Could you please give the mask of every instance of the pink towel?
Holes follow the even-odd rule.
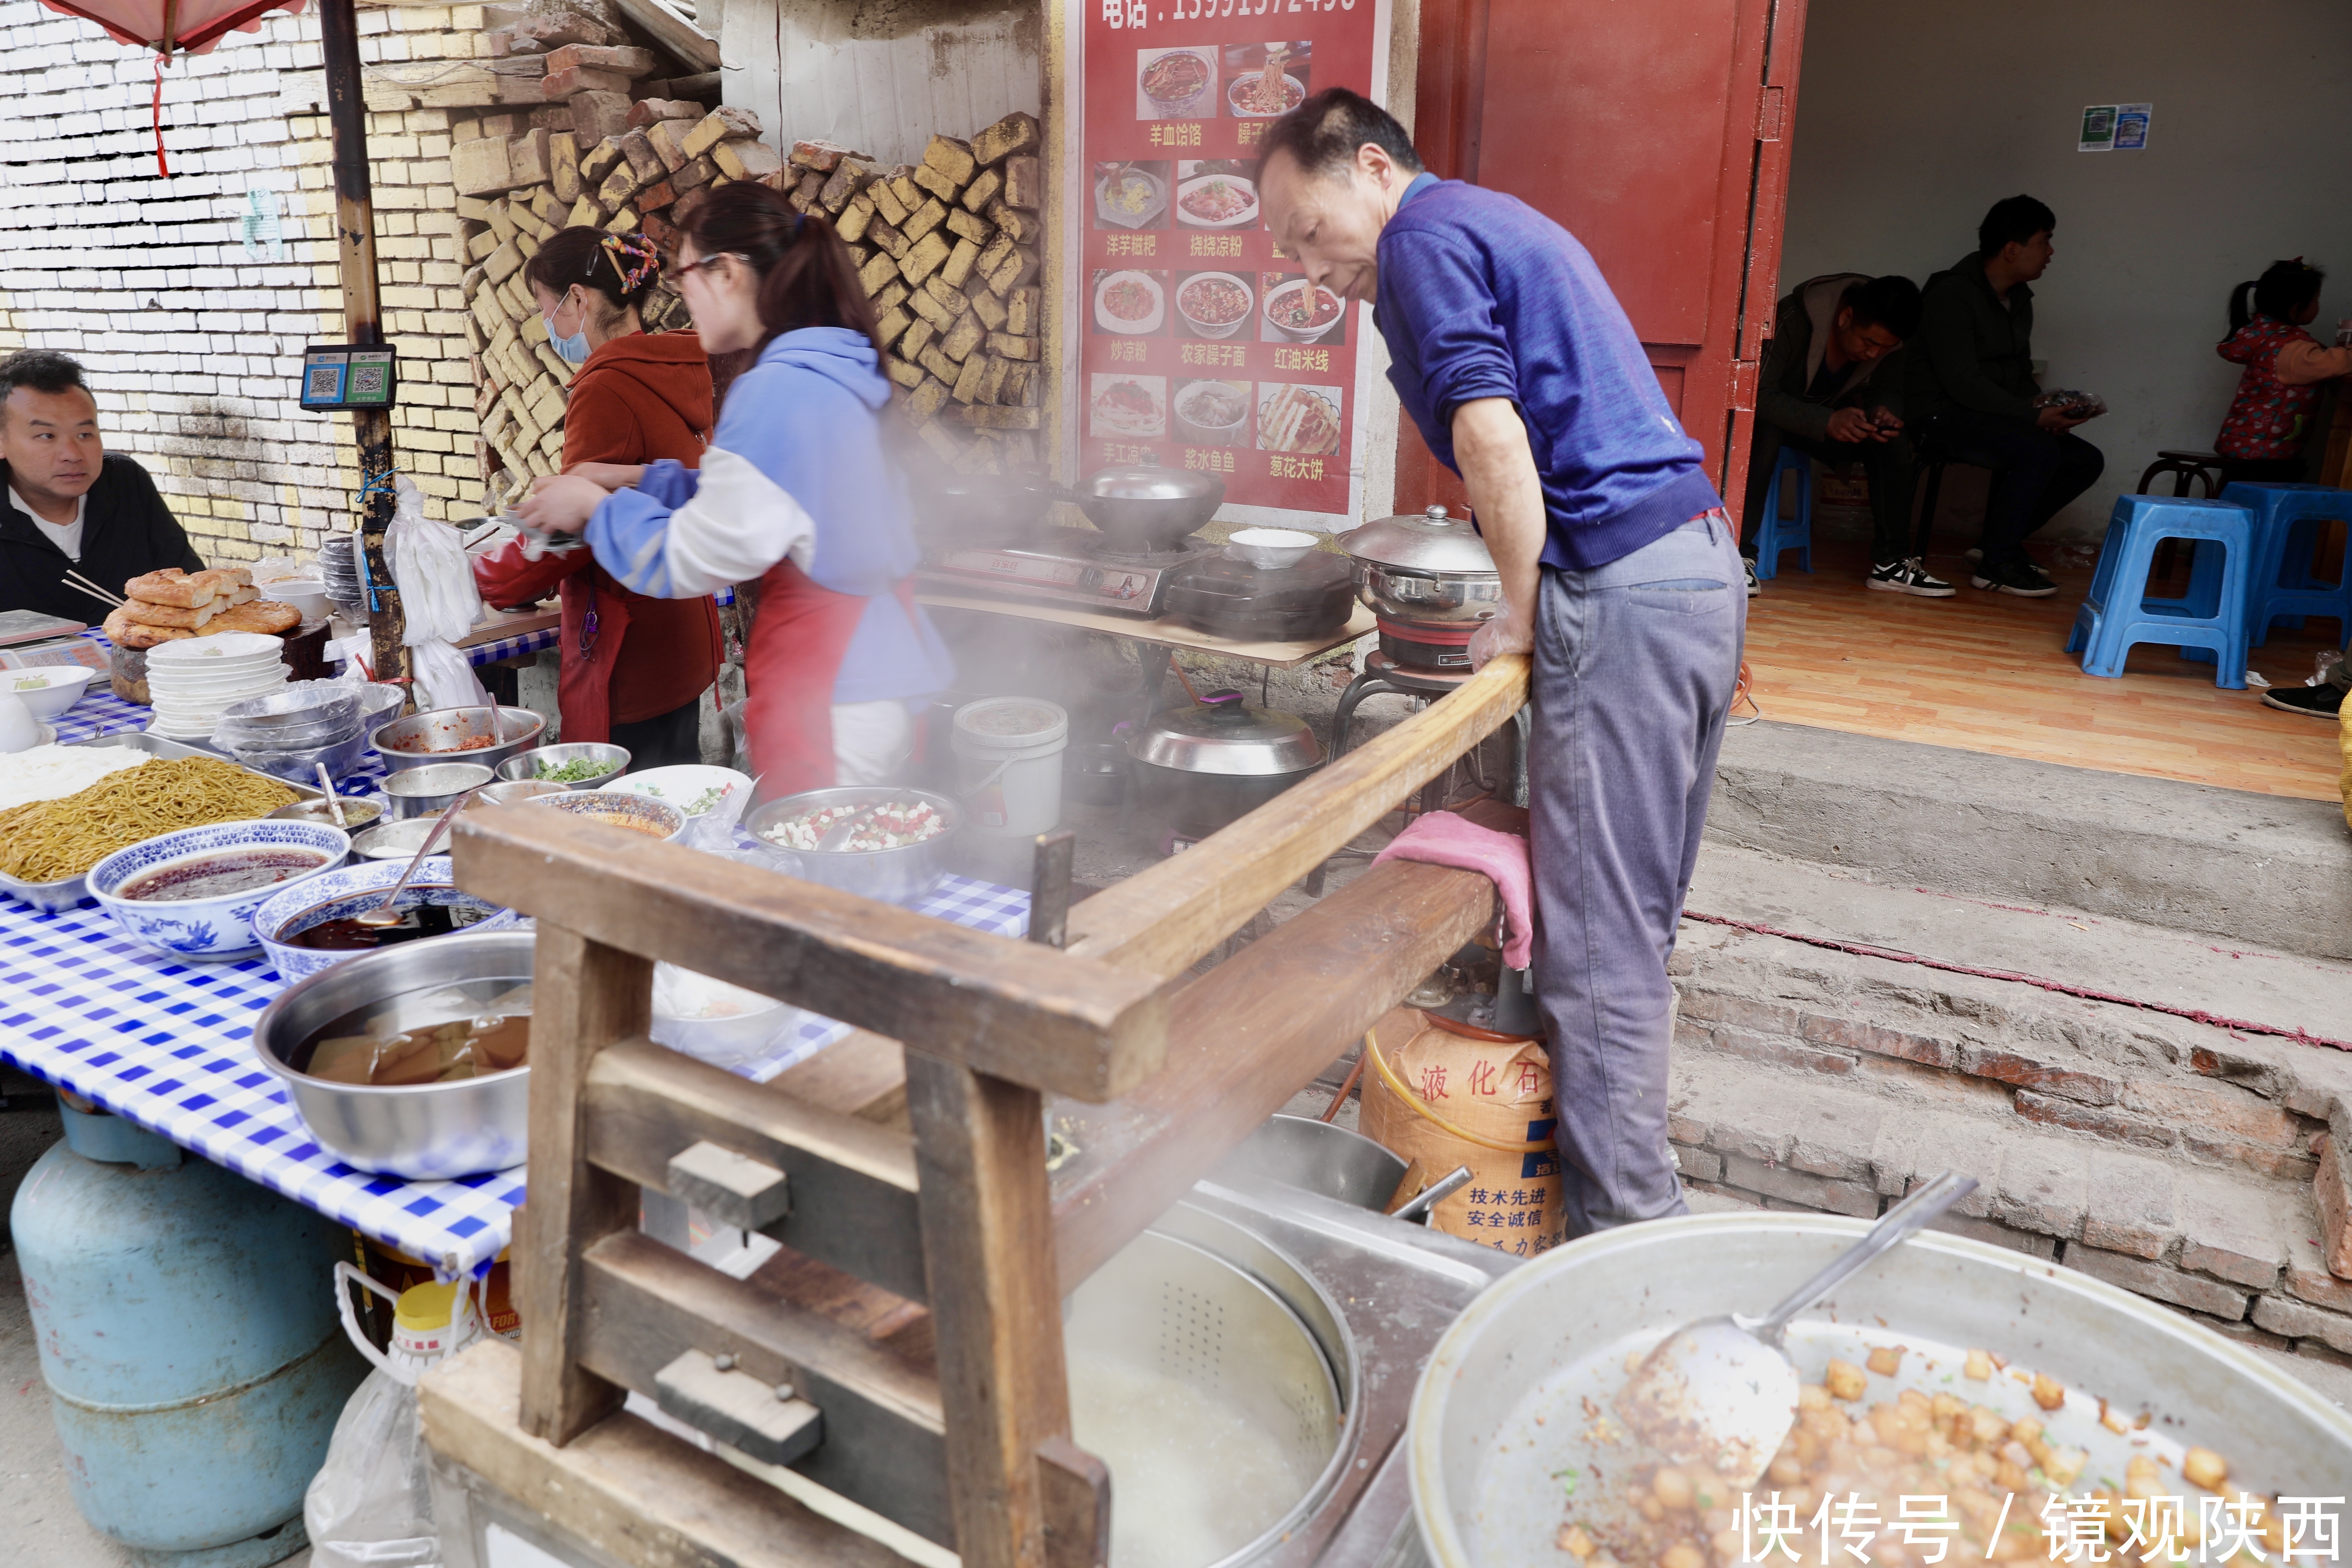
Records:
[[[1394,858],[1446,866],[1486,874],[1496,885],[1506,912],[1505,965],[1514,969],[1528,969],[1532,958],[1532,878],[1527,841],[1523,837],[1479,826],[1451,812],[1432,812],[1420,816],[1375,858],[1374,866]]]

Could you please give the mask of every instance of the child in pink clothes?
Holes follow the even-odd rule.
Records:
[[[2229,306],[2232,334],[2216,346],[2221,357],[2246,367],[2214,447],[2223,460],[2225,481],[2296,482],[2305,470],[2300,454],[2326,380],[2352,373],[2352,349],[2322,347],[2304,328],[2317,316],[2323,272],[2298,260],[2274,262],[2258,280],[2239,285]]]

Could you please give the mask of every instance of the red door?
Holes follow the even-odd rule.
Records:
[[[1758,364],[1771,321],[1784,215],[1789,142],[1806,0],[1642,0],[1641,4],[1562,5],[1559,0],[1423,0],[1415,142],[1432,171],[1517,195],[1571,231],[1590,249],[1626,310],[1685,428],[1705,447],[1709,474],[1736,511],[1744,480]],[[1460,482],[1433,460],[1407,417],[1399,438],[1397,506],[1410,511],[1432,500],[1462,505]]]

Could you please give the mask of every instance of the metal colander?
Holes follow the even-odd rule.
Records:
[[[1114,1484],[1112,1568],[1202,1568],[1249,1562],[1312,1508],[1340,1461],[1348,1414],[1334,1361],[1297,1311],[1256,1275],[1192,1242],[1156,1230],[1140,1237],[1085,1282],[1069,1299],[1066,1324],[1076,1442],[1111,1465]],[[1320,1292],[1304,1275],[1252,1237],[1241,1255],[1266,1264],[1285,1293]],[[1307,1312],[1336,1330],[1338,1319],[1319,1299],[1309,1299]]]

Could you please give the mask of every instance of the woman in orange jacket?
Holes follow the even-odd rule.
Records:
[[[659,274],[659,255],[648,240],[573,226],[554,234],[532,258],[525,274],[558,355],[579,366],[566,405],[562,466],[568,474],[593,464],[640,465],[666,458],[698,468],[714,419],[712,384],[704,350],[692,331],[646,334],[637,306]],[[630,750],[635,769],[699,762],[698,708],[722,661],[722,641],[716,607],[710,598],[663,599],[635,594],[614,582],[584,549],[528,560],[515,542],[476,563],[476,582],[487,602],[504,605],[535,601],[562,584],[559,703],[563,742],[608,741]]]

